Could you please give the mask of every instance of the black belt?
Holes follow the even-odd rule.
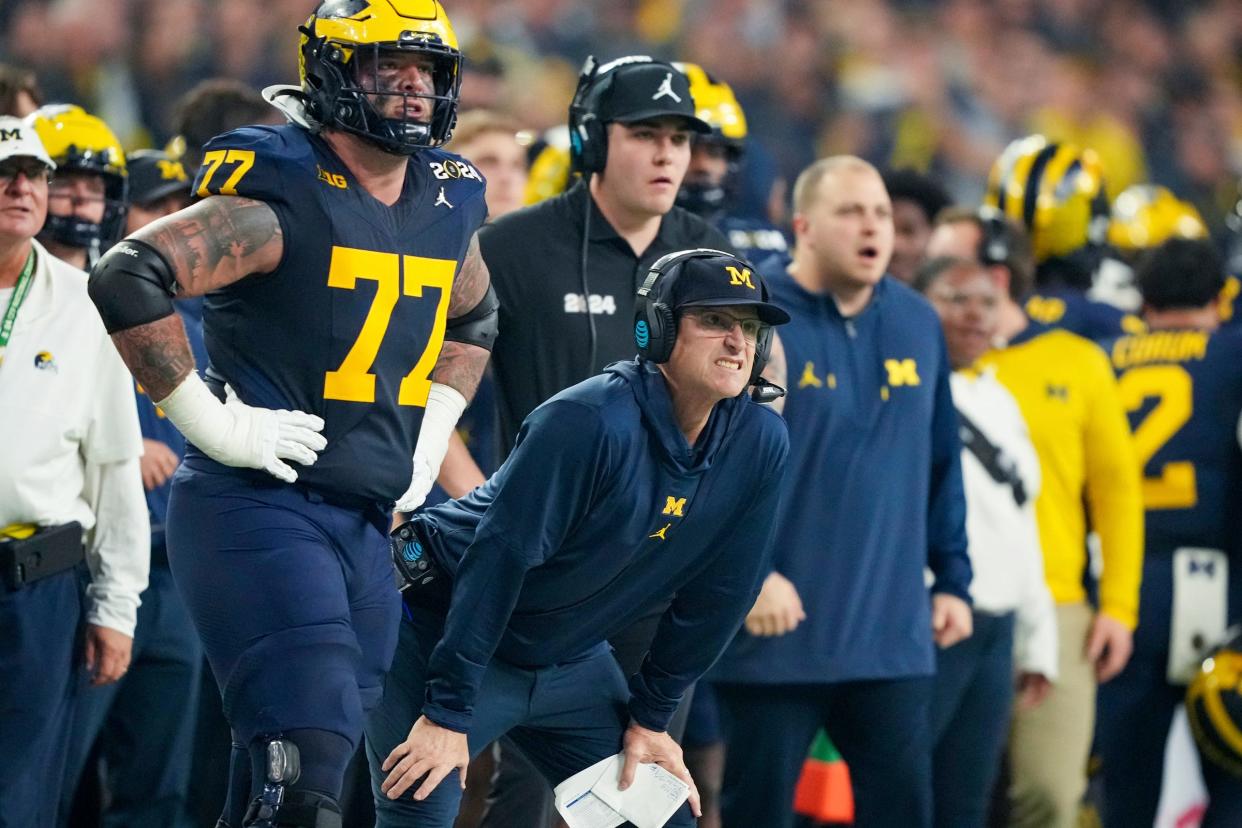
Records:
[[[75,521],[56,526],[41,528],[28,538],[20,539],[9,539],[0,541],[0,574],[7,589],[13,591],[40,580],[73,568],[84,560],[83,534],[81,524]]]

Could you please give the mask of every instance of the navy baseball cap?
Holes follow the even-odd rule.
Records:
[[[789,313],[768,301],[768,291],[759,274],[745,260],[722,253],[718,255],[694,256],[683,261],[676,279],[671,285],[671,307],[676,310],[686,307],[747,306],[755,308],[760,321],[768,325],[781,325],[790,321]]]
[[[154,202],[176,193],[190,194],[191,181],[180,161],[175,159],[166,152],[148,149],[135,151],[127,156],[126,161],[128,172],[130,202],[141,205]]]
[[[600,101],[597,113],[600,122],[631,123],[672,116],[681,118],[692,131],[706,134],[711,132],[711,126],[698,117],[687,77],[671,64],[644,56],[630,56],[615,60],[600,67],[601,80],[611,73],[610,86]]]

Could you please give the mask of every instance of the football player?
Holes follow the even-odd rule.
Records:
[[[168,558],[217,679],[234,738],[233,771],[222,826],[339,826],[342,775],[360,737],[364,712],[378,701],[395,646],[400,610],[385,541],[394,502],[405,511],[417,506],[435,478],[452,429],[479,379],[495,334],[495,302],[473,233],[485,217],[483,178],[471,164],[440,149],[454,126],[462,65],[456,37],[440,3],[327,1],[300,28],[301,87],[269,87],[267,97],[291,119],[284,127],[242,127],[208,142],[193,188],[199,202],[140,231],[105,255],[91,275],[91,294],[135,378],[191,444],[174,480],[168,515]],[[206,383],[199,378],[171,297],[206,294],[204,330],[210,362]]]
[[[73,105],[48,105],[37,110],[26,118],[58,166],[56,174],[49,183],[48,217],[38,238],[53,255],[80,269],[87,269],[124,234],[126,219],[128,181],[124,150],[116,137],[104,121]]]
[[[1141,465],[1146,534],[1143,572],[1133,658],[1115,680],[1100,687],[1098,745],[1103,761],[1105,826],[1149,825],[1154,821],[1160,796],[1165,744],[1172,718],[1200,662],[1225,638],[1226,628],[1242,619],[1242,584],[1239,580],[1238,540],[1242,526],[1234,500],[1242,479],[1239,427],[1242,417],[1242,331],[1220,329],[1217,299],[1225,280],[1223,264],[1210,241],[1172,238],[1150,253],[1137,272],[1149,333],[1123,337],[1106,344],[1134,432]],[[1242,825],[1242,780],[1209,762],[1203,768],[1211,802],[1203,825]]]
[[[1109,227],[1109,206],[1104,188],[1102,168],[1095,153],[1068,143],[1051,143],[1043,135],[1032,135],[1012,142],[992,165],[984,202],[1020,224],[1029,234],[1036,265],[1034,293],[1023,302],[1027,314],[1037,322],[1066,329],[1092,340],[1141,331],[1141,320],[1106,303],[1087,298],[1101,261]]]

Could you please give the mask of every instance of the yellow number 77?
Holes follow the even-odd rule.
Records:
[[[222,164],[238,164],[236,168],[216,193],[222,195],[237,195],[236,186],[255,163],[255,153],[251,150],[228,149],[210,151],[204,155],[203,162],[208,168],[196,193],[200,197],[206,197],[212,194],[210,187],[210,181]]]
[[[418,361],[401,382],[397,400],[400,405],[425,406],[431,386],[430,374],[438,358],[445,334],[448,306],[456,264],[454,260],[428,258],[352,248],[333,247],[328,279],[328,287],[354,290],[360,278],[378,282],[375,295],[357,338],[338,369],[325,374],[324,399],[371,403],[375,401],[375,376],[370,370],[377,356],[400,294],[421,298],[424,288],[440,288],[432,330]]]

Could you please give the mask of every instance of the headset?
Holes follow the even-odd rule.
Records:
[[[656,363],[666,363],[671,356],[676,340],[677,322],[672,303],[673,288],[681,274],[682,265],[690,259],[724,257],[737,260],[732,254],[710,248],[699,248],[666,254],[653,264],[637,294],[634,334],[639,356]],[[774,335],[772,327],[764,325],[756,339],[753,367],[748,383],[756,387],[754,397],[764,402],[783,396],[784,390],[764,380],[760,376],[769,359]],[[770,299],[766,284],[760,279],[761,301],[766,302]]]
[[[599,121],[598,112],[600,103],[605,93],[612,85],[612,72],[599,83],[600,66],[594,56],[587,56],[580,73],[578,83],[569,108],[569,126],[572,169],[586,176],[604,170],[607,157],[607,136],[605,125]]]
[[[978,209],[976,216],[981,233],[977,256],[981,263],[987,266],[1007,264],[1012,250],[1012,243],[1009,225],[999,209],[987,206],[983,206]]]

